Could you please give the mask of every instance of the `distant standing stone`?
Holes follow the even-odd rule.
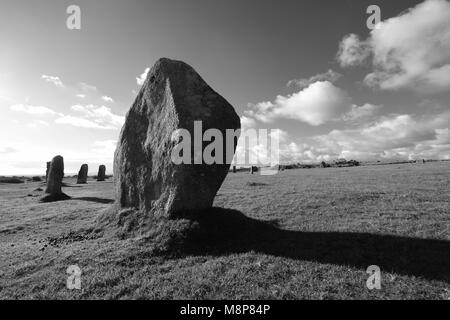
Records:
[[[88,170],[88,166],[87,164],[83,164],[80,169],[78,175],[77,180],[77,184],[86,184],[87,182]]]
[[[70,199],[70,197],[63,193],[61,189],[62,185],[62,181],[64,176],[64,161],[62,156],[57,156],[53,158],[53,159],[50,165],[45,193],[49,194],[40,200],[43,202],[49,202],[65,200]]]
[[[106,168],[105,165],[100,165],[99,168],[97,177],[97,181],[105,181]]]

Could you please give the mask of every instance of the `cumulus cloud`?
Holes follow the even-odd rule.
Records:
[[[64,85],[60,78],[57,76],[42,75],[41,78],[47,82],[51,83],[58,87],[64,87]]]
[[[294,86],[300,89],[301,89],[305,88],[314,83],[318,81],[328,81],[332,83],[336,82],[338,80],[342,77],[342,74],[336,72],[330,69],[328,71],[324,73],[318,74],[309,78],[306,78],[290,80],[287,85],[289,87]]]
[[[245,115],[253,117],[263,122],[271,122],[275,119],[282,118],[298,120],[314,126],[317,126],[340,117],[341,115],[349,110],[351,106],[351,99],[345,91],[335,86],[330,81],[319,81],[310,85],[306,88],[298,92],[288,96],[277,96],[274,102],[263,102],[253,105],[249,105],[252,110],[247,111]]]
[[[13,153],[17,152],[17,150],[11,147],[4,147],[0,146],[0,154],[4,155]]]
[[[352,130],[333,130],[327,135],[317,138],[320,139],[326,139],[335,143],[342,148],[341,152],[357,151],[374,152],[381,152],[385,150],[414,146],[419,141],[432,140],[435,136],[435,129],[427,125],[421,125],[409,115],[399,115],[392,117],[386,117],[380,121],[370,126]]]
[[[85,93],[93,92],[97,92],[98,90],[96,86],[88,84],[84,82],[80,82],[78,85],[79,88]]]
[[[430,146],[437,142],[439,128],[450,124],[450,111],[435,117],[422,117],[416,118],[410,115],[398,115],[390,117],[383,117],[380,121],[368,126],[353,130],[334,130],[327,135],[318,138],[318,142],[334,143],[341,156],[358,155],[361,157],[369,158],[375,155],[379,157],[397,157],[410,158],[420,157],[420,153],[417,152],[416,147],[420,144],[425,144]],[[436,152],[435,157],[445,156]]]
[[[142,86],[144,83],[147,77],[148,73],[150,70],[150,68],[146,68],[144,72],[138,77],[136,77],[137,84],[140,86]]]
[[[70,115],[66,115],[59,118],[55,120],[55,123],[60,124],[65,124],[74,126],[78,127],[96,129],[109,129],[109,127],[105,127],[93,121],[84,118],[71,116]]]
[[[450,131],[448,127],[450,122],[450,110],[439,114],[421,116],[405,115],[407,114],[384,116],[369,124],[365,124],[353,129],[333,130],[328,133],[303,139],[302,143],[291,142],[283,146],[283,160],[289,162],[295,161],[308,162],[328,161],[340,158],[363,160],[386,159],[398,159],[411,160],[424,158],[429,159],[450,159]]]
[[[26,125],[30,128],[36,129],[34,128],[44,127],[42,126],[47,127],[51,125],[46,121],[41,120],[37,119],[35,119]]]
[[[108,96],[102,96],[102,100],[106,102],[114,102],[113,98],[112,98]]]
[[[112,129],[120,129],[125,121],[125,117],[118,115],[114,114],[111,109],[105,106],[87,105],[86,106],[80,105],[73,105],[71,109],[82,114],[85,121],[78,121],[78,119],[69,118],[69,124],[72,123],[78,126],[88,126],[93,128]],[[94,126],[90,123],[86,122],[87,121],[91,122],[96,125]]]
[[[245,116],[241,116],[240,118],[241,126],[241,130],[245,130],[250,128],[254,128],[256,125],[256,121],[252,118]]]
[[[388,19],[380,23],[378,28],[372,30],[368,40],[360,41],[356,35],[349,35],[341,41],[338,59],[342,66],[350,66],[360,64],[367,56],[365,48],[370,48],[374,70],[365,77],[365,83],[372,87],[384,90],[391,90],[408,89],[426,93],[433,93],[450,89],[450,2],[445,0],[427,0],[393,18]]]
[[[17,104],[10,106],[10,110],[18,112],[22,112],[34,115],[57,115],[60,114],[51,109],[47,107],[41,106],[37,106],[20,104]]]
[[[257,130],[253,128],[242,128],[241,134],[237,145],[233,163],[240,166],[259,165],[274,165],[280,162],[280,159],[276,156],[280,153],[271,148],[275,148],[288,140],[289,136],[286,131],[279,129],[267,129]]]
[[[344,114],[342,118],[344,121],[348,121],[365,120],[369,118],[378,112],[384,106],[380,105],[375,105],[367,103],[368,104],[361,105],[363,106],[352,105],[351,110]]]
[[[370,55],[370,45],[365,41],[361,41],[357,34],[349,34],[342,39],[339,46],[339,50],[337,54],[337,59],[341,66],[342,67],[350,67],[359,65],[363,63]]]

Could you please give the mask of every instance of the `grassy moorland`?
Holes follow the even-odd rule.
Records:
[[[144,241],[111,239],[92,232],[97,214],[110,205],[113,198],[112,183],[89,181],[88,185],[76,186],[73,179],[66,179],[65,192],[74,198],[69,201],[45,204],[37,202],[43,191],[34,191],[43,183],[0,184],[0,299],[119,299],[123,298],[170,299],[359,299],[450,299],[450,162],[316,169],[286,170],[274,176],[262,176],[245,173],[229,174],[217,196],[211,218],[199,222],[208,232],[192,240],[192,244],[176,252],[158,252]],[[82,291],[66,289],[66,270],[69,265],[78,265],[82,270]],[[366,267],[378,264],[382,273],[381,291],[366,289]]]

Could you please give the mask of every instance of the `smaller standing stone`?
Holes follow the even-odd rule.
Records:
[[[97,177],[97,181],[105,181],[105,177],[106,169],[105,165],[100,165],[99,168]]]
[[[87,182],[88,170],[88,166],[87,164],[83,164],[80,169],[78,175],[77,180],[77,184],[86,184]]]
[[[48,195],[41,199],[41,202],[50,202],[70,199],[70,197],[62,192],[61,188],[62,186],[62,182],[64,175],[64,161],[62,156],[57,156],[53,158],[53,159],[50,165],[47,181],[47,186],[45,191]]]
[[[236,166],[233,166],[232,171],[234,173],[238,172],[237,171]]]
[[[50,168],[51,162],[47,162],[46,165],[47,166],[46,169],[46,182],[48,182],[48,176]]]

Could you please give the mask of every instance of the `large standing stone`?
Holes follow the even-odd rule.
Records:
[[[99,225],[113,225],[120,228],[122,235],[138,235],[147,236],[164,241],[182,237],[184,232],[192,223],[184,218],[188,212],[202,212],[212,206],[216,194],[228,172],[231,160],[221,164],[194,164],[194,152],[191,152],[191,164],[174,164],[171,160],[172,149],[180,142],[172,139],[173,132],[181,128],[188,130],[194,142],[194,121],[202,121],[203,132],[210,128],[219,129],[225,139],[225,129],[240,129],[240,119],[231,105],[210,87],[205,82],[195,70],[184,62],[162,58],[153,66],[134,103],[128,113],[118,141],[114,159],[114,176],[116,204],[100,218]],[[232,159],[237,143],[237,137],[232,140]],[[204,142],[202,149],[209,144]]]
[[[105,165],[100,165],[99,168],[97,177],[97,181],[105,181],[106,168]]]
[[[88,166],[87,164],[83,164],[80,169],[78,175],[77,180],[77,184],[86,184],[87,182],[88,170]]]
[[[70,197],[63,193],[61,188],[62,186],[62,182],[64,175],[64,161],[62,156],[55,156],[51,162],[48,175],[47,182],[46,190],[45,191],[48,195],[41,199],[42,202],[48,202],[64,200],[70,199]]]

